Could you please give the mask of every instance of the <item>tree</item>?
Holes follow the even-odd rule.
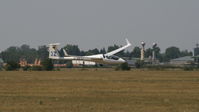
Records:
[[[140,58],[141,53],[141,49],[139,47],[135,47],[132,52],[131,55],[132,53],[132,57],[136,58]]]
[[[25,44],[23,45],[19,48],[19,52],[20,58],[25,59],[26,59],[28,63],[34,63],[35,59],[37,56],[37,50],[33,48],[30,48],[30,46]]]
[[[181,57],[186,56],[192,56],[193,54],[194,53],[187,51],[189,50],[183,50],[185,51],[181,51],[180,54]]]
[[[54,69],[54,67],[51,59],[45,59],[45,60],[41,62],[41,63],[43,70],[45,70],[50,71]]]
[[[8,61],[5,67],[5,70],[10,71],[18,70],[20,67],[20,66],[17,62],[13,61],[9,61],[9,63]]]
[[[70,55],[78,55],[79,57],[80,53],[80,50],[78,46],[79,45],[71,45],[69,44],[65,46],[64,49],[66,49],[67,53]]]
[[[19,48],[23,51],[28,51],[30,48],[30,46],[25,44],[24,44]]]
[[[33,63],[35,59],[37,56],[37,50],[33,48],[30,48],[29,45],[24,45],[26,44],[22,45],[21,47],[13,47],[15,46],[10,47],[1,53],[1,55],[4,61],[7,62],[11,61],[18,62],[19,62],[20,59],[25,59],[29,62],[27,63]]]
[[[119,46],[117,45],[113,45],[115,46],[109,46],[107,52],[110,52],[119,48]],[[122,57],[123,55],[124,57],[124,50],[120,52],[115,55]]]
[[[160,54],[160,50],[161,51],[159,47],[156,46],[153,50],[155,51],[156,57]]]
[[[10,62],[14,61],[15,62],[19,62],[20,56],[19,52],[19,48],[17,47],[12,46],[10,47],[1,53],[2,57],[2,59],[6,62]]]
[[[171,59],[179,58],[180,56],[180,52],[179,48],[172,46],[174,47],[170,47],[166,49],[165,54],[167,61]]]
[[[152,55],[153,49],[149,48],[147,50],[146,48],[145,55],[147,57],[153,56]]]
[[[123,58],[124,57],[128,57],[130,59],[131,57],[131,53],[128,51],[124,52]]]
[[[100,49],[100,53],[103,54],[107,53],[106,52],[105,48],[101,48],[103,49]]]
[[[86,54],[86,52],[84,51],[80,51],[80,56],[85,56]]]
[[[48,47],[44,45],[43,46],[39,46],[37,52],[39,60],[40,58],[42,62],[43,61],[48,58],[49,54],[48,49]]]
[[[96,48],[92,50],[88,50],[86,53],[86,55],[92,55],[99,54],[100,53],[98,49]]]
[[[161,53],[159,52],[161,51],[159,47],[156,46],[154,49],[156,58],[160,60],[161,62],[162,58],[163,58]]]

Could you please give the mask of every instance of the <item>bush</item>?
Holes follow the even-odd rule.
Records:
[[[31,69],[33,71],[42,71],[43,70],[41,66],[32,66]]]
[[[152,70],[164,70],[168,67],[165,66],[155,65],[150,65],[146,66],[147,69]]]
[[[144,61],[138,60],[137,60],[135,64],[135,67],[138,68],[142,68],[144,65]]]
[[[197,69],[199,69],[199,64],[197,64]]]
[[[45,70],[50,71],[54,69],[54,67],[51,59],[46,59],[42,62],[41,62],[43,70]]]
[[[128,64],[129,63],[124,63],[119,66],[121,66],[121,70],[130,70],[131,69]]]
[[[27,66],[22,67],[23,71],[26,71],[31,70],[31,67],[27,65]]]
[[[66,69],[67,68],[73,68],[73,66],[72,61],[67,61]]]
[[[7,63],[5,67],[5,70],[8,71],[12,71],[19,70],[20,66],[17,62],[11,61]]]
[[[4,70],[1,68],[3,67],[0,63],[0,71]]]
[[[55,71],[61,71],[61,69],[60,68],[56,68]]]
[[[130,70],[131,69],[128,64],[129,63],[124,63],[122,64],[121,64],[115,68],[116,71],[121,70],[125,71],[126,70]]]
[[[176,69],[180,68],[180,67],[169,65],[149,65],[145,66],[147,69],[152,70],[161,70],[172,69]]]
[[[192,66],[186,66],[182,69],[185,71],[193,71],[194,69],[194,67]]]

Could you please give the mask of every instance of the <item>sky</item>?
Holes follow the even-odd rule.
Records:
[[[59,42],[62,46],[68,44],[73,44],[78,45],[81,50],[86,50],[90,49],[107,47],[114,44],[121,45],[125,45],[125,38],[128,38],[132,45],[132,46],[129,50],[136,46],[140,46],[141,41],[146,41],[146,48],[151,47],[153,42],[156,42],[163,52],[167,48],[171,46],[176,46],[183,50],[187,49],[192,51],[198,41],[199,43],[199,6],[198,8],[199,0],[0,0],[0,52],[11,46],[20,46],[23,44],[27,44],[35,48],[41,45],[47,45],[50,43],[55,43]]]

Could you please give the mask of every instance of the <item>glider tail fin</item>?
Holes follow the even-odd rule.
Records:
[[[61,44],[57,43],[53,43],[55,44],[49,44],[49,57],[50,59],[54,59],[59,57],[58,46]]]

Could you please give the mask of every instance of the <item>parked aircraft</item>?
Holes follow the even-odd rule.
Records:
[[[58,50],[58,46],[60,45],[59,43],[49,44],[49,57],[50,59],[59,60],[77,60],[90,61],[95,62],[99,64],[121,64],[126,62],[125,60],[121,58],[114,55],[115,54],[122,51],[131,46],[131,44],[128,40],[127,38],[126,41],[127,44],[126,45],[113,51],[109,52],[105,54],[101,54],[86,56],[76,56],[70,55],[64,50],[63,50],[65,55],[64,57],[60,57]]]

